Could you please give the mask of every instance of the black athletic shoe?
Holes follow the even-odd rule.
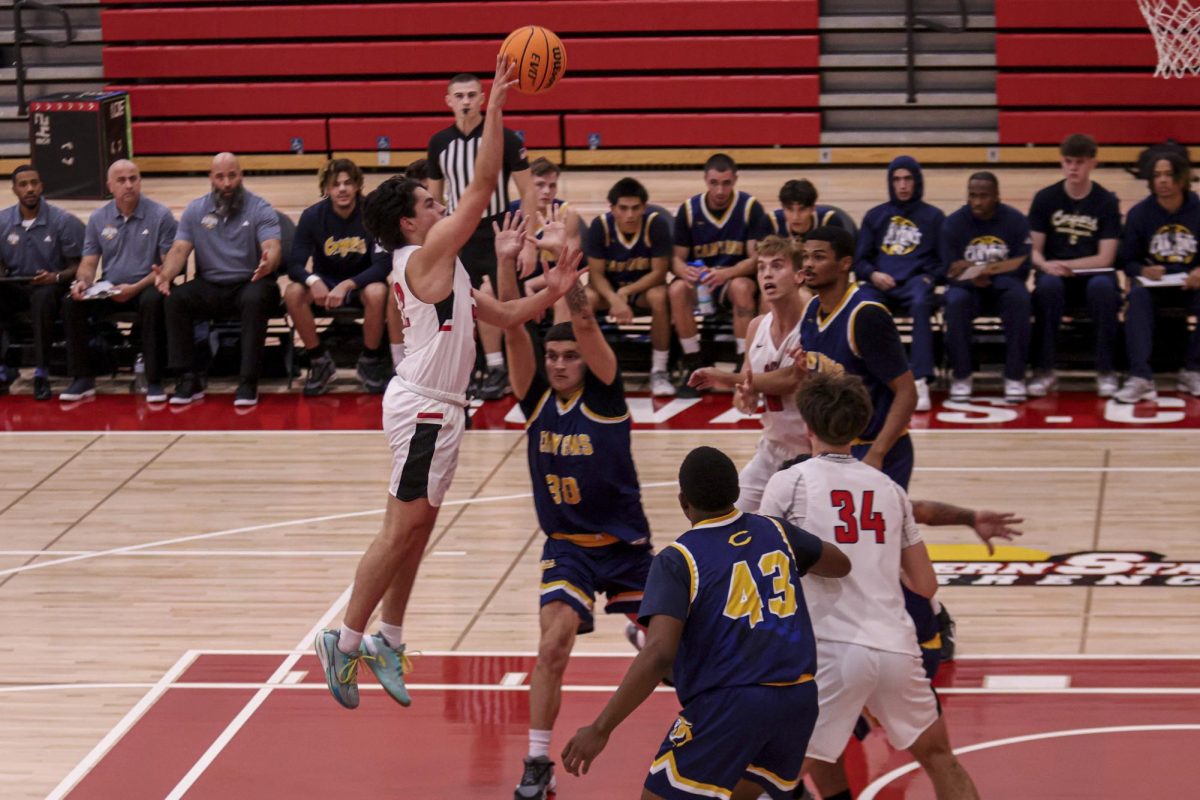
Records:
[[[702,392],[688,385],[688,381],[692,373],[696,370],[706,366],[702,356],[697,353],[683,355],[680,362],[682,375],[677,387],[677,397],[684,398],[698,398]]]
[[[503,367],[494,367],[489,369],[480,389],[480,396],[484,401],[498,400],[510,391],[507,369]]]
[[[941,640],[941,662],[948,662],[954,659],[956,644],[956,624],[944,604],[937,615],[939,626],[939,632]]]
[[[516,788],[514,794],[514,800],[544,800],[556,792],[556,783],[553,772],[554,762],[545,756],[531,757],[526,756],[524,760],[524,770],[520,784]]]
[[[256,381],[243,379],[239,382],[233,403],[235,407],[249,407],[257,405],[258,401],[258,393]]]
[[[173,395],[169,401],[171,405],[186,405],[196,400],[204,399],[204,392],[201,382],[194,373],[185,373],[178,378]]]
[[[34,398],[38,401],[45,401],[52,399],[52,392],[49,379],[43,376],[34,376]]]
[[[356,367],[356,373],[364,388],[370,394],[381,394],[386,390],[391,374],[387,367],[388,363],[385,359],[364,354],[359,357]]]
[[[313,359],[310,363],[307,377],[302,391],[303,395],[308,397],[317,396],[327,391],[330,384],[336,377],[336,365],[330,354],[326,352],[322,355]]]
[[[95,396],[96,392],[94,378],[88,377],[78,377],[73,379],[67,389],[60,394],[60,400],[66,402],[75,402],[86,398]]]

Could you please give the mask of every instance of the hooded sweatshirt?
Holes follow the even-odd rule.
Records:
[[[1175,213],[1169,212],[1160,205],[1153,193],[1129,209],[1119,249],[1118,262],[1132,278],[1138,276],[1143,266],[1150,264],[1161,266],[1169,273],[1189,271],[1200,264],[1197,243],[1200,238],[1200,200],[1194,192],[1186,191],[1182,206]]]
[[[887,171],[888,202],[875,207],[865,215],[859,235],[854,270],[860,281],[867,281],[872,272],[881,271],[901,283],[916,275],[936,273],[939,267],[938,238],[945,216],[941,210],[923,201],[923,175],[919,163],[910,156],[899,156],[892,161]],[[896,169],[908,169],[915,178],[914,193],[910,200],[901,203],[896,197],[892,184],[892,177]]]

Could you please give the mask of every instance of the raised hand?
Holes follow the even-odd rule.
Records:
[[[519,211],[515,214],[506,211],[502,225],[494,221],[492,225],[495,236],[495,250],[498,261],[510,261],[516,259],[521,252],[527,236],[527,227],[528,219]]]
[[[517,64],[516,60],[510,61],[503,53],[497,54],[495,75],[493,80],[490,97],[487,106],[489,111],[497,111],[502,110],[506,101],[509,88],[517,84],[519,80],[515,78]]]
[[[540,228],[538,237],[532,236],[527,237],[527,241],[534,243],[538,248],[557,255],[565,245],[568,238],[565,225],[558,212],[557,208],[552,205],[547,214],[538,213]]]
[[[562,250],[556,263],[544,273],[546,280],[546,287],[556,298],[566,295],[576,284],[584,271],[579,268],[582,260],[582,252],[567,245]]]

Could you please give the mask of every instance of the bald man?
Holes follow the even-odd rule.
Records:
[[[147,382],[147,402],[160,403],[168,400],[163,385],[163,373],[166,365],[165,348],[164,296],[156,290],[154,266],[161,265],[175,238],[177,227],[176,219],[167,207],[142,195],[140,170],[131,160],[118,160],[108,168],[107,186],[114,199],[90,214],[84,237],[82,259],[63,310],[68,352],[68,370],[73,382],[59,397],[64,401],[77,401],[95,394],[94,365],[89,361],[88,346],[93,321],[121,311],[136,311]],[[99,280],[112,285],[99,296],[88,296],[97,281],[99,267]]]
[[[275,276],[281,262],[281,230],[276,212],[266,200],[244,189],[241,167],[233,153],[221,153],[214,157],[210,170],[211,192],[189,203],[181,217],[176,236],[156,280],[156,287],[165,297],[169,366],[180,373],[170,404],[183,406],[203,397],[203,381],[197,373],[194,360],[194,324],[196,320],[235,317],[241,320],[241,360],[234,406],[256,406],[258,399],[258,385],[268,319],[280,309],[280,292]],[[189,255],[195,252],[195,278],[177,286],[172,281],[184,271]]]

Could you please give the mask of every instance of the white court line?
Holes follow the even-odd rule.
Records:
[[[1116,726],[1107,727],[1064,730],[1019,736],[989,741],[954,749],[955,755],[961,755],[977,751],[996,748],[1014,744],[1058,738],[1101,734],[1164,731],[1200,731],[1200,724],[1164,724],[1157,725]],[[898,778],[919,768],[918,762],[912,762],[885,774],[866,787],[858,796],[858,800],[872,800],[889,784]]]
[[[166,800],[179,800],[189,789],[269,696],[271,692],[283,683],[300,657],[300,653],[294,653],[285,658],[269,678],[266,685],[260,689],[226,727],[167,796]],[[300,648],[313,641],[318,633],[330,624],[348,600],[353,587],[349,585],[300,641],[296,648]]]
[[[955,661],[990,660],[1081,660],[1200,660],[1200,653],[1186,654],[1149,654],[1132,653],[1128,654],[968,654],[956,655]],[[423,650],[420,655],[444,657],[520,657],[537,658],[537,651],[497,651]],[[311,648],[302,645],[300,650],[268,649],[205,649],[196,651],[198,655],[263,655],[284,656],[298,653],[305,654],[313,652]],[[631,648],[621,651],[602,651],[571,652],[571,658],[633,658],[636,654]]]
[[[370,510],[282,521],[175,538],[91,552],[0,570],[0,577],[33,570],[105,556],[128,554],[170,545],[292,526],[382,514],[384,509]],[[530,492],[507,495],[469,498],[444,502],[442,507],[525,499],[532,497]],[[642,484],[641,489],[653,489],[678,486],[675,480]],[[56,551],[45,551],[50,555]]]
[[[167,690],[177,677],[187,669],[197,656],[198,651],[189,650],[155,683],[150,685],[149,690],[139,701],[104,737],[47,796],[47,800],[60,800],[83,779],[108,752],[134,725]]]
[[[221,430],[172,430],[150,431],[102,430],[12,431],[0,431],[0,437],[79,436],[166,436],[183,434],[189,436],[302,436],[306,435],[327,436],[380,436],[383,429],[257,430],[225,429]],[[1186,426],[1141,428],[1126,422],[1127,427],[1097,428],[1059,428],[1051,426],[1025,427],[987,427],[911,428],[908,433],[917,435],[978,434],[1082,435],[1105,434],[1168,434],[1177,436],[1182,433],[1200,432],[1200,428]],[[670,429],[652,428],[637,428],[632,429],[639,435],[715,435],[719,436],[761,434],[759,428],[713,428],[705,427]],[[464,432],[468,436],[525,434],[520,427],[500,429],[475,429]]]

